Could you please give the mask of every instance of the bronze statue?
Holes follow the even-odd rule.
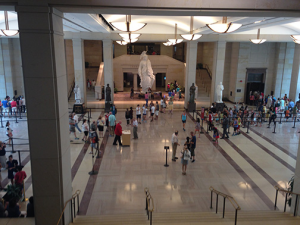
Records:
[[[192,83],[192,86],[190,88],[190,98],[189,102],[192,103],[194,103],[195,98],[195,94],[196,86],[195,88],[194,83]]]
[[[105,101],[107,102],[111,102],[111,87],[110,89],[109,85],[108,83],[105,91],[106,91],[105,97]]]

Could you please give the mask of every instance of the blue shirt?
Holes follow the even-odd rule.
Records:
[[[182,115],[182,121],[186,121],[186,115]]]
[[[115,126],[115,123],[116,119],[114,115],[110,115],[108,121],[109,119],[109,125],[111,126]]]
[[[2,102],[3,108],[7,108],[8,107],[7,103],[9,102],[7,100],[3,100]]]
[[[195,150],[196,146],[196,136],[193,136],[191,140],[191,142],[193,142],[193,144],[191,146],[191,148],[194,148]]]
[[[295,102],[291,101],[288,106],[289,108],[293,108],[295,104],[293,103]]]

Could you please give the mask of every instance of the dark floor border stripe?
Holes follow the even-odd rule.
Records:
[[[74,163],[71,170],[72,182],[75,177],[82,162],[88,149],[90,144],[89,143],[85,143],[82,149],[77,157],[76,161]]]
[[[264,140],[268,142],[280,150],[294,159],[297,160],[297,156],[292,153],[286,149],[285,149],[274,142],[260,133],[254,129],[250,127],[250,130],[256,134],[257,135],[264,139]]]
[[[267,153],[278,161],[283,165],[293,172],[295,172],[295,168],[283,160],[274,153],[261,144],[246,133],[242,131],[241,132],[242,136],[243,135],[250,140],[259,147]]]
[[[97,178],[98,175],[91,175],[89,178],[81,201],[79,211],[79,215],[86,215],[89,205],[93,191]],[[96,160],[94,166],[94,170],[98,172],[99,172],[100,167],[103,157],[107,143],[109,135],[108,129],[107,129],[104,136],[103,140],[101,144],[100,149],[102,157],[97,159]]]
[[[233,159],[229,156],[223,148],[218,145],[214,145],[215,147],[224,157],[239,174],[252,188],[252,189],[260,198],[266,205],[270,210],[274,210],[274,204],[269,198],[257,185],[246,173]],[[212,137],[208,134],[205,131],[204,135],[211,141],[212,141]],[[195,122],[195,119],[191,116],[189,112],[187,114],[191,120]]]

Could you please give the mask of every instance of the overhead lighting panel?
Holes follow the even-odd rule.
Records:
[[[237,30],[238,29],[242,26],[242,24],[232,23],[227,23],[227,17],[223,17],[222,22],[223,23],[207,24],[206,25],[207,27],[213,31],[217,33],[230,33]]]

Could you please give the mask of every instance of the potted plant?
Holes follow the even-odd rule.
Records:
[[[15,185],[8,185],[7,187],[7,191],[5,195],[4,194],[3,199],[6,201],[10,201],[12,199],[16,199],[14,200],[19,201],[22,196],[22,195],[21,191],[19,187]]]
[[[114,93],[117,93],[118,92],[117,88],[114,88]]]

